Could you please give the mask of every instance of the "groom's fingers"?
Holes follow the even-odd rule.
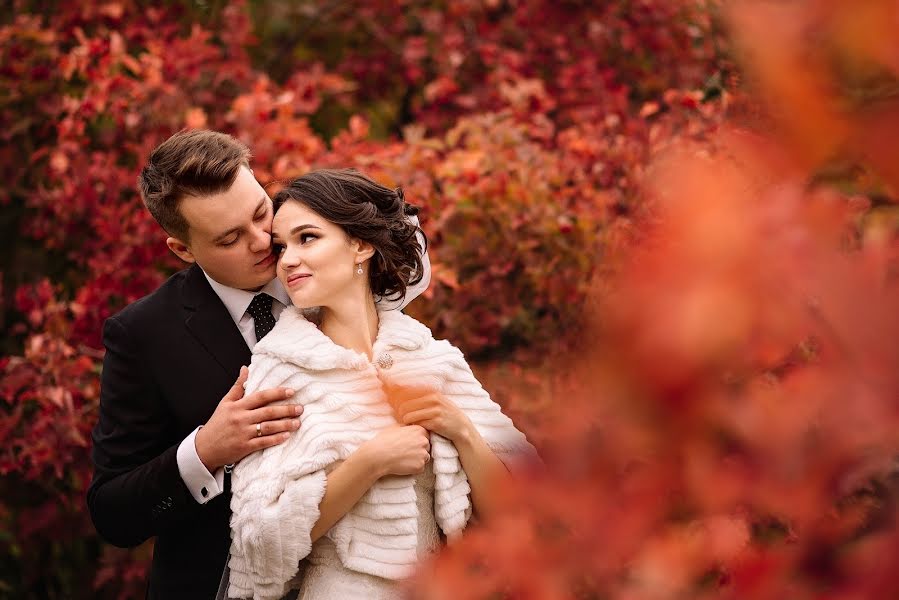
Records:
[[[268,421],[278,421],[284,419],[293,418],[302,414],[302,406],[298,405],[279,405],[275,406],[266,406],[249,411],[249,420],[252,424],[259,423],[264,423]]]
[[[260,423],[258,428],[254,425],[251,431],[252,437],[263,437],[286,432],[289,433],[296,430],[300,427],[300,423],[298,419],[291,419],[283,418],[276,420],[264,421]]]
[[[249,443],[250,451],[251,453],[257,451],[283,443],[288,440],[291,432],[283,432],[278,434],[268,435],[261,435],[263,436],[253,438]]]
[[[248,370],[246,366],[241,366],[239,376],[228,392],[223,398],[223,401],[236,401],[242,399],[244,392],[244,385],[248,376]]]
[[[250,410],[265,406],[272,402],[289,398],[294,395],[294,390],[287,388],[274,388],[266,390],[259,391],[242,398],[241,403],[245,408]]]

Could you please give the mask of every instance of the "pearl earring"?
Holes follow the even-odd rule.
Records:
[[[358,263],[356,272],[358,275],[362,275],[363,274],[363,270],[361,264],[362,263]]]

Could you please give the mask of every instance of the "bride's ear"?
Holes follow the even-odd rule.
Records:
[[[351,247],[355,254],[355,263],[361,263],[371,258],[375,253],[375,248],[370,243],[355,239],[351,239]]]

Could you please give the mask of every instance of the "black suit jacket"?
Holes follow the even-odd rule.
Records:
[[[102,373],[99,419],[93,431],[94,476],[86,496],[91,516],[101,537],[119,547],[134,547],[155,535],[156,539],[147,598],[168,600],[214,598],[229,549],[229,491],[202,505],[194,500],[180,476],[176,459],[177,447],[194,428],[206,422],[238,376],[241,365],[249,365],[251,352],[219,297],[213,291],[200,268],[195,265],[170,277],[159,289],[106,320],[103,333],[106,350]]]

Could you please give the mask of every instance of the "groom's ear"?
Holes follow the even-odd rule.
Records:
[[[196,260],[187,244],[178,238],[168,237],[166,240],[166,244],[170,250],[182,260],[188,263],[194,263]]]

